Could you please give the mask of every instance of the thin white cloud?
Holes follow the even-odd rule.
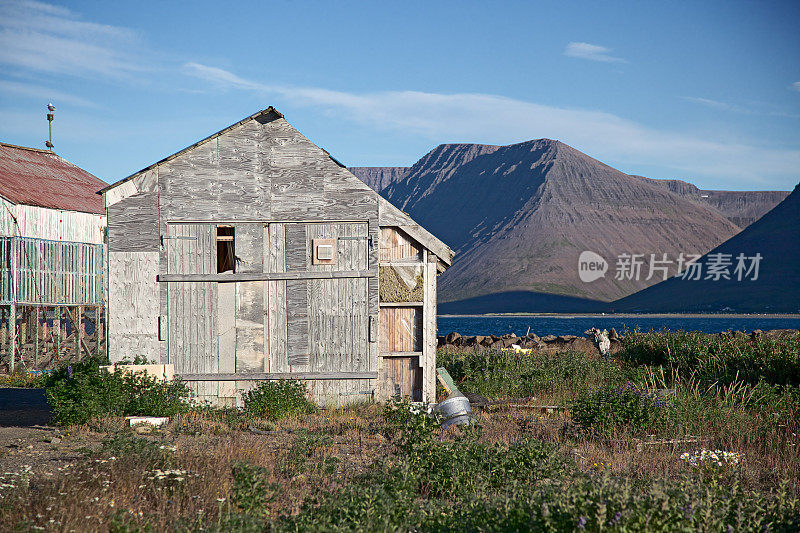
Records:
[[[798,82],[794,82],[791,86],[792,89],[796,91],[800,91],[800,81],[796,81]]]
[[[603,46],[582,42],[569,42],[563,53],[566,56],[602,62],[627,62],[625,59],[610,55],[611,49]]]
[[[265,84],[243,78],[226,70],[188,62],[183,69],[184,73],[207,81],[218,87],[256,92],[266,100],[300,106],[315,107],[354,122],[380,129],[389,129],[426,137],[435,142],[483,142],[493,144],[506,144],[542,137],[558,139],[603,160],[625,163],[633,169],[646,165],[674,169],[677,176],[709,175],[750,182],[769,183],[771,179],[795,175],[800,167],[800,150],[769,148],[697,137],[679,132],[660,131],[606,112],[549,106],[488,94],[443,94],[413,91],[389,91],[359,94],[308,87],[295,87]]]
[[[37,85],[6,80],[0,80],[0,94],[5,93],[11,93],[20,94],[28,97],[42,100],[42,105],[51,102],[58,104],[63,103],[82,107],[95,108],[99,107],[96,103],[83,98],[50,88]]]
[[[698,97],[692,97],[684,96],[679,98],[687,101],[705,106],[711,108],[723,110],[734,110],[735,106],[722,102],[706,98]]]
[[[39,2],[12,0],[0,0],[0,64],[26,71],[66,74],[87,77],[99,75],[117,77],[126,77],[144,69],[137,57],[137,49],[141,45],[135,33],[125,28],[83,21],[69,9]]]

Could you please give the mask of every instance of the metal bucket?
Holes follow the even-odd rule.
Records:
[[[444,419],[441,427],[446,428],[455,425],[470,425],[471,416],[471,407],[468,399],[462,395],[452,395],[445,400],[441,402],[436,406],[436,410]]]

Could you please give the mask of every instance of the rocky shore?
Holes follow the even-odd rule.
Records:
[[[530,349],[546,352],[577,351],[594,354],[601,353],[594,333],[590,330],[586,332],[586,336],[566,335],[549,335],[541,336],[531,333],[521,336],[515,334],[463,336],[455,331],[446,335],[437,337],[439,349],[454,351],[498,350],[510,349],[514,346],[524,349]],[[708,335],[729,336],[757,339],[764,337],[771,338],[794,336],[800,341],[800,330],[790,329],[778,329],[769,331],[755,330],[749,333],[738,331],[722,332]],[[610,347],[608,353],[613,354],[621,349],[623,336],[613,329],[606,332]]]

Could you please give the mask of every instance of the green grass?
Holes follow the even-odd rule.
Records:
[[[266,384],[245,396],[245,409],[197,407],[149,437],[117,433],[67,475],[81,480],[77,486],[68,478],[39,479],[0,500],[0,529],[24,529],[46,521],[54,500],[71,508],[60,515],[66,529],[220,531],[800,531],[800,391],[797,380],[800,348],[796,339],[743,338],[665,332],[626,335],[621,351],[607,360],[581,353],[438,352],[438,366],[445,366],[461,389],[494,398],[535,396],[537,402],[567,406],[564,416],[514,410],[477,415],[481,425],[442,431],[435,419],[413,412],[407,402],[323,412],[311,409],[301,384],[289,382]],[[61,372],[51,382],[63,403],[84,418],[108,395],[119,390],[127,403],[120,411],[165,405],[158,390],[147,400],[126,397],[124,382],[108,381],[88,363],[69,376]],[[679,457],[702,449],[734,451],[744,459],[732,467],[693,467]],[[156,469],[178,471],[182,479],[151,479]],[[687,437],[692,443],[636,448]],[[247,428],[267,423],[270,435],[254,434]],[[117,508],[102,510],[97,502],[116,501]],[[99,482],[98,471],[106,472],[111,484]],[[80,495],[63,490],[67,486],[80,487]],[[79,409],[73,406],[82,398],[87,404]]]

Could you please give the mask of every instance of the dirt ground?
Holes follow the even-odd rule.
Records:
[[[52,415],[46,402],[43,389],[7,388],[0,388],[0,475],[24,472],[47,476],[53,475],[67,467],[83,456],[78,450],[96,447],[97,443],[83,436],[73,435],[66,431],[47,425]]]

